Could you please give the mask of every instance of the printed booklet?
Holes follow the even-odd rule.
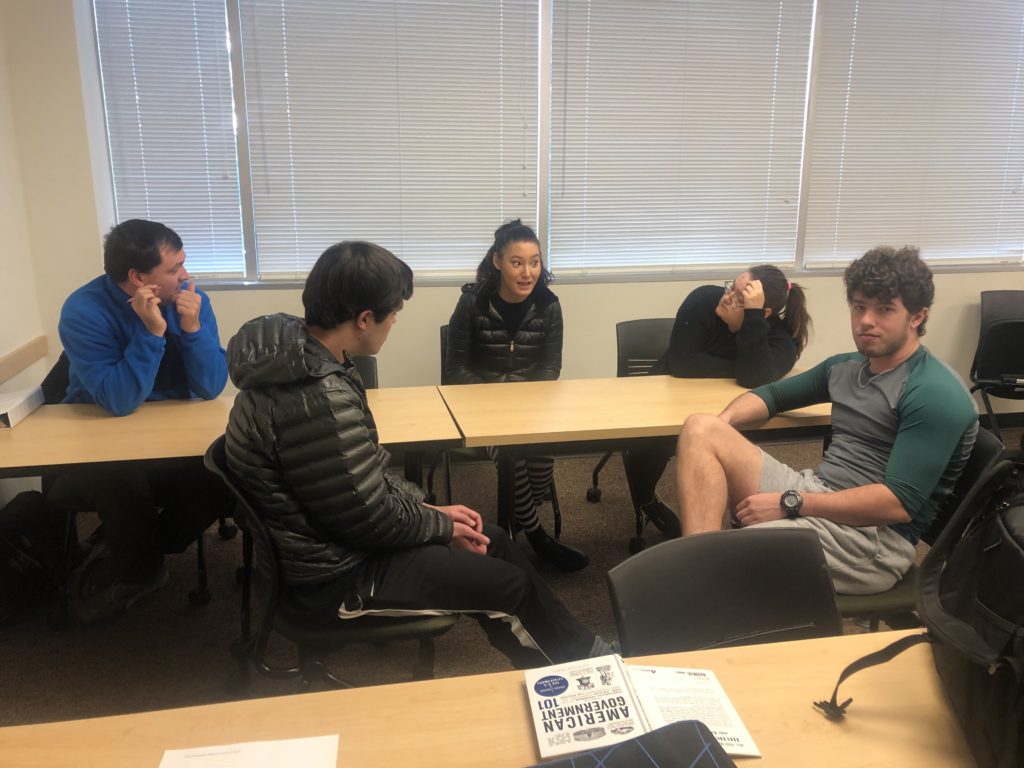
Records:
[[[761,754],[714,674],[709,670],[628,665],[617,654],[524,671],[528,697],[542,759],[623,742],[673,722],[692,719],[703,722],[729,755],[757,757]]]

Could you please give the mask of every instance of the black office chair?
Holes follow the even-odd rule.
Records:
[[[839,612],[845,618],[867,620],[871,631],[877,631],[883,619],[893,630],[920,626],[915,614],[918,570],[917,565],[913,565],[897,584],[885,592],[866,595],[837,595],[836,599]],[[1004,450],[1002,442],[990,431],[980,427],[970,458],[951,495],[939,511],[931,526],[921,537],[929,545],[934,544],[957,508],[984,474],[986,470],[997,462]]]
[[[613,610],[623,655],[637,655],[736,646],[843,634],[833,586],[819,539],[813,531],[793,529],[752,529],[714,532],[666,541],[639,553],[607,572]]]
[[[378,371],[376,358],[372,356],[356,356],[351,359],[360,375],[363,384],[366,389],[375,389],[379,387],[378,378]]]
[[[652,367],[665,353],[668,347],[675,318],[647,318],[616,323],[617,359],[617,377],[650,376]],[[610,451],[603,455],[593,470],[591,487],[587,489],[586,498],[588,502],[596,503],[601,500],[601,490],[599,486],[599,475],[614,453]],[[639,519],[641,519],[640,511],[636,510]]]
[[[235,517],[243,531],[243,562],[239,641],[232,645],[232,652],[238,665],[237,676],[228,683],[235,693],[248,686],[250,661],[262,675],[277,679],[299,678],[301,687],[308,688],[316,680],[332,686],[353,687],[350,683],[332,673],[326,662],[326,657],[348,645],[358,643],[380,643],[396,640],[416,639],[419,643],[414,679],[433,678],[434,654],[433,639],[449,630],[458,620],[458,615],[440,615],[403,618],[363,617],[325,626],[305,625],[289,617],[279,604],[280,577],[275,546],[259,514],[238,486],[228,466],[225,451],[225,438],[221,435],[208,449],[204,458],[205,466],[220,477],[238,502]],[[292,642],[297,648],[296,664],[282,667],[268,660],[267,647],[274,632]],[[254,635],[251,628],[253,594],[257,595],[262,610],[258,630]]]
[[[1024,398],[1024,291],[1012,290],[981,291],[981,320],[978,344],[970,373],[972,383],[971,392],[979,391],[981,395],[991,428],[997,438],[1002,439],[996,416],[991,406],[990,397],[1019,400]]]
[[[453,457],[466,461],[491,461],[485,450],[477,448],[447,449],[436,454],[429,470],[426,483],[426,498],[429,503],[435,503],[434,478],[438,462],[443,465],[445,476],[447,495],[447,503],[452,503],[451,461]],[[559,540],[562,527],[562,518],[554,479],[553,477],[547,493],[546,499],[551,501],[553,513],[554,538]],[[441,380],[443,386],[451,383],[446,377],[445,364],[448,336],[448,325],[442,325],[440,329],[440,346]],[[515,520],[507,521],[512,536],[515,532]]]
[[[63,544],[63,565],[59,576],[59,611],[50,618],[50,625],[56,629],[65,626],[68,620],[70,577],[72,570],[78,563],[80,552],[74,513],[82,510],[63,510],[68,512]],[[45,404],[58,404],[64,401],[70,381],[69,374],[70,364],[66,352],[62,351],[56,362],[44,378],[41,384]],[[190,603],[195,606],[207,605],[211,599],[209,590],[204,538],[201,534],[196,540],[197,548],[197,587],[188,593]],[[225,540],[233,538],[237,532],[236,526],[228,522],[225,515],[220,514],[218,530],[220,537]],[[60,473],[47,473],[42,478],[43,493],[48,496],[58,478]],[[102,539],[102,524],[84,542],[86,551]],[[79,573],[78,584],[86,584],[90,581],[89,574]],[[97,562],[97,567],[106,567],[101,563]]]

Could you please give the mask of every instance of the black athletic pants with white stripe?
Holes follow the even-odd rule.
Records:
[[[558,599],[506,532],[496,526],[485,525],[483,530],[490,540],[487,556],[443,545],[427,545],[370,557],[334,592],[339,597],[326,620],[339,622],[337,604],[343,600],[345,615],[412,615],[423,610],[467,614],[479,620],[492,645],[520,669],[588,657],[596,636],[581,624]],[[299,598],[308,605],[307,595]]]

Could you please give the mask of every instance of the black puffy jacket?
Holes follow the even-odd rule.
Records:
[[[359,375],[350,361],[340,362],[307,331],[301,318],[280,314],[251,319],[229,342],[227,356],[230,378],[240,390],[230,415],[226,433],[226,449],[229,466],[250,499],[261,512],[278,552],[284,580],[292,586],[330,581],[352,569],[370,553],[451,541],[453,523],[439,511],[422,505],[412,493],[384,473],[391,456],[379,445],[375,425]]]
[[[462,287],[462,294],[449,322],[447,346],[444,367],[444,384],[454,384],[554,380],[559,377],[562,359],[563,327],[562,313],[557,296],[545,286],[537,286],[533,292],[532,303],[518,329],[510,329],[488,299],[478,299],[473,283]]]

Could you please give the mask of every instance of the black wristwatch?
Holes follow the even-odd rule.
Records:
[[[800,517],[800,513],[803,503],[803,499],[800,493],[794,490],[787,490],[781,495],[780,504],[782,510],[788,519],[795,519]]]

